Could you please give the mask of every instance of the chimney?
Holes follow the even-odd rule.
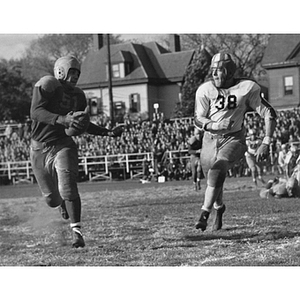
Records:
[[[170,34],[169,36],[170,50],[173,52],[179,52],[181,51],[180,40],[180,36],[177,34]]]
[[[100,50],[104,45],[104,43],[103,34],[93,34],[93,45],[95,50]]]

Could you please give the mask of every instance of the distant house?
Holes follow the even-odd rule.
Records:
[[[300,104],[300,34],[275,34],[271,36],[262,61],[262,67],[267,70],[269,83],[269,101],[276,109],[282,109],[296,107]]]
[[[194,51],[180,51],[180,41],[178,35],[171,35],[170,46],[171,52],[155,42],[149,42],[142,44],[130,43],[132,42],[110,45],[110,56],[108,56],[108,48],[104,41],[103,36],[99,34],[93,36],[95,48],[89,52],[86,58],[82,63],[82,70],[78,86],[83,89],[90,103],[94,113],[101,112],[110,117],[110,92],[112,89],[112,95],[115,119],[127,113],[134,115],[152,116],[156,109],[167,118],[172,118],[175,105],[180,99],[180,90],[185,71],[192,59]],[[112,88],[109,90],[109,76],[108,72],[109,58],[111,63],[111,76]]]

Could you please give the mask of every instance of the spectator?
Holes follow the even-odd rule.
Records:
[[[280,175],[284,175],[286,178],[287,174],[286,158],[287,154],[287,144],[283,144],[282,146],[281,144],[281,150],[279,151],[278,158],[278,170]]]
[[[245,153],[246,161],[249,168],[251,172],[253,182],[257,188],[257,180],[258,178],[261,182],[261,183],[265,184],[265,182],[262,176],[263,174],[263,162],[257,161],[255,155],[256,152],[260,145],[261,145],[262,141],[261,139],[257,137],[257,134],[255,130],[249,130],[249,134],[247,138],[246,139],[247,150]]]
[[[82,135],[75,138],[80,157],[89,156],[110,155],[114,153],[139,153],[152,152],[155,144],[159,143],[168,151],[184,151],[185,156],[188,148],[187,142],[193,134],[193,123],[192,118],[161,121],[152,121],[146,120],[139,124],[125,118],[125,129],[122,137],[114,139],[108,137],[100,138],[96,136]],[[266,161],[264,165],[266,169],[272,174],[277,175],[282,175],[283,171],[279,164],[279,153],[286,137],[282,132],[288,132],[287,139],[287,146],[292,141],[294,145],[300,142],[300,136],[299,132],[300,124],[300,107],[286,111],[282,111],[278,113],[278,123],[276,127],[270,147],[271,151],[270,160]],[[27,160],[29,159],[29,151],[30,119],[23,124],[23,137],[19,136],[16,140],[11,140],[11,132],[8,139],[5,134],[5,130],[8,124],[11,130],[17,129],[17,124],[14,125],[8,122],[3,125],[2,135],[0,135],[0,162]],[[244,126],[248,130],[255,129],[259,138],[260,136],[264,129],[264,123],[255,112],[246,114]],[[248,176],[245,161],[230,170],[232,176]],[[107,127],[109,123],[109,119],[104,115],[93,117],[93,122]],[[180,161],[185,169],[187,166],[188,162],[183,159]],[[182,156],[178,153],[174,159],[173,163]],[[173,166],[180,166],[175,164]],[[237,170],[239,166],[240,170]]]
[[[11,135],[13,130],[10,124],[8,123],[5,130],[5,136],[9,139]]]
[[[294,145],[291,145],[290,149],[287,154],[285,159],[286,171],[286,177],[289,178],[290,178],[297,164],[297,159],[299,155],[297,149],[298,148]]]

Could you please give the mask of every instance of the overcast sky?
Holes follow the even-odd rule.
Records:
[[[17,58],[21,57],[25,49],[29,44],[31,40],[37,38],[38,36],[39,35],[31,34],[0,34],[0,58],[10,59],[11,58]]]
[[[25,50],[29,45],[32,40],[37,38],[40,34],[0,34],[0,58],[9,59],[14,58],[16,59],[21,57]],[[159,42],[159,40],[164,34],[157,35],[155,34],[123,34],[122,37],[124,39],[136,39],[140,40],[144,42],[152,40]]]
[[[151,39],[152,34],[181,33],[300,33],[298,10],[294,9],[289,10],[285,21],[282,12],[282,5],[272,5],[272,14],[268,14],[269,8],[269,2],[264,3],[260,0],[253,0],[247,8],[247,13],[243,12],[239,0],[230,1],[216,0],[213,3],[209,2],[201,3],[201,9],[194,4],[198,2],[189,0],[176,4],[172,1],[151,0],[151,5],[147,5],[147,8],[141,7],[140,2],[135,0],[119,1],[108,1],[95,9],[90,9],[96,6],[87,0],[81,5],[74,4],[70,7],[68,2],[53,0],[46,8],[40,5],[40,1],[25,1],[5,1],[2,5],[2,14],[0,20],[0,33],[0,58],[10,59],[20,57],[32,39],[34,39],[39,35],[31,33],[89,33],[102,32],[116,34],[120,31],[129,35],[136,33],[142,38]],[[60,15],[65,16],[64,22],[60,22]],[[289,6],[286,0],[285,5]],[[72,17],[77,17],[73,21]]]

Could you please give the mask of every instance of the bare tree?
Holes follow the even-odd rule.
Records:
[[[263,57],[264,51],[268,43],[269,35],[261,34],[187,34],[181,36],[182,46],[182,50],[195,49],[195,53],[192,62],[187,68],[182,85],[181,95],[181,102],[176,104],[175,109],[175,116],[192,116],[194,111],[195,93],[200,84],[204,82],[209,75],[209,68],[211,57],[215,54],[221,51],[227,51],[231,53],[237,65],[236,76],[243,76],[255,78],[263,72],[260,63]]]
[[[46,34],[32,41],[30,45],[26,50],[24,55],[21,60],[24,73],[29,79],[30,81],[34,82],[44,75],[49,74],[53,74],[53,67],[54,63],[59,57],[67,55],[73,55],[78,58],[78,60],[82,62],[93,46],[93,34]],[[118,43],[122,41],[118,35],[111,35],[111,43]]]
[[[266,34],[187,34],[182,36],[182,41],[183,49],[195,49],[202,45],[213,55],[221,51],[229,51],[233,56],[238,68],[238,75],[243,76],[253,77],[262,70],[260,63],[263,57],[264,52],[269,40],[270,35]]]

